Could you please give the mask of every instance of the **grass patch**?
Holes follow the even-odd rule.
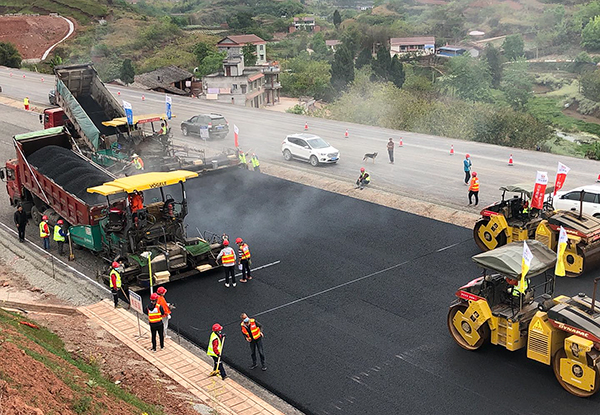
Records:
[[[530,113],[539,120],[546,122],[563,131],[568,132],[572,132],[581,131],[600,136],[600,125],[579,120],[564,114],[561,105],[562,97],[552,96],[546,96],[542,97],[534,97],[529,100],[527,107]]]
[[[150,415],[165,415],[159,407],[145,403],[135,396],[127,392],[104,377],[93,359],[86,361],[75,359],[64,349],[64,344],[60,338],[47,329],[42,327],[38,330],[26,326],[19,323],[21,321],[27,321],[37,325],[37,323],[15,313],[0,310],[0,327],[10,326],[26,338],[50,353],[52,357],[41,354],[31,349],[23,339],[13,341],[32,358],[43,364],[75,392],[78,396],[70,403],[75,413],[97,413],[94,409],[98,406],[92,402],[93,396],[99,388],[103,389],[108,395],[129,404]],[[79,385],[70,369],[71,365],[89,376],[84,386]]]

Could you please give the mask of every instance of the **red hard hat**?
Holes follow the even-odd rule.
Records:
[[[64,224],[64,221],[61,219],[60,218],[57,222],[58,225],[60,225]]]
[[[465,156],[467,158],[471,157],[469,156],[471,155],[467,153]]]
[[[48,216],[44,215],[42,216],[42,220],[48,220]]]
[[[157,292],[160,295],[164,295],[167,291],[164,287],[160,286],[162,287],[158,287]]]
[[[364,166],[363,168],[360,169],[361,172],[364,172],[365,170]]]
[[[239,238],[239,236],[236,240],[236,244],[239,244],[243,242],[242,238]]]
[[[212,327],[212,331],[215,332],[221,331],[223,328],[219,323],[215,323]]]
[[[223,242],[224,247],[225,246],[228,246],[229,244],[229,242],[226,238]]]
[[[471,176],[472,174],[472,177],[476,177],[477,175],[477,173],[476,172],[472,172]]]
[[[121,265],[117,262],[115,260],[112,264],[112,267],[115,268],[119,267]]]
[[[152,293],[150,297],[150,300],[154,301],[158,299],[158,294],[156,293]]]

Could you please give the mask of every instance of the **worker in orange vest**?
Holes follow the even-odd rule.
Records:
[[[160,342],[161,350],[164,348],[164,327],[162,319],[165,313],[163,307],[157,304],[158,298],[159,297],[157,293],[153,293],[150,297],[150,303],[147,308],[148,318],[151,331],[152,342],[152,346],[151,350],[156,353],[156,346],[157,348],[156,339],[156,334],[158,333]]]
[[[128,196],[130,207],[132,214],[136,212],[138,210],[143,209],[143,196],[142,192],[134,191],[134,193],[130,193]]]
[[[162,286],[157,288],[158,299],[157,304],[163,307],[164,312],[163,319],[164,330],[166,335],[165,337],[168,339],[172,337],[168,335],[168,330],[169,321],[171,318],[171,305],[166,300],[164,296],[168,290]]]
[[[247,280],[252,279],[250,268],[251,259],[251,254],[248,245],[240,238],[236,238],[236,244],[238,245],[239,249],[238,253],[239,257],[239,267],[242,272],[242,276],[239,281],[243,283],[247,282]]]
[[[228,287],[230,286],[229,282],[230,276],[231,278],[233,287],[237,286],[236,285],[235,274],[235,270],[236,258],[235,251],[229,245],[229,240],[224,238],[223,243],[224,248],[220,252],[217,257],[217,262],[221,259],[223,267],[225,271],[225,286]]]
[[[250,343],[252,362],[253,362],[249,369],[254,369],[257,367],[256,352],[257,348],[261,361],[261,367],[263,371],[267,371],[262,342],[262,338],[264,335],[261,329],[262,325],[254,319],[249,318],[246,313],[242,313],[240,317],[241,319],[241,330],[246,339],[246,341]]]
[[[478,197],[479,189],[480,186],[478,177],[476,172],[472,172],[471,175],[471,179],[469,187],[469,205],[473,204],[472,203],[472,197],[475,196],[475,202],[474,206],[477,206],[479,201]]]

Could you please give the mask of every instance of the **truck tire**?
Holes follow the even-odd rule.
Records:
[[[31,216],[32,220],[37,227],[41,221],[42,216],[36,206],[33,206],[31,209]]]

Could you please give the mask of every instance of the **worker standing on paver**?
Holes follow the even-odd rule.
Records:
[[[233,287],[237,286],[236,285],[235,274],[235,270],[236,258],[235,251],[229,245],[229,240],[224,238],[223,244],[224,248],[220,252],[217,257],[217,262],[221,259],[223,267],[225,271],[225,286],[228,287],[230,286],[229,281],[231,277]]]
[[[109,277],[110,281],[109,281],[114,303],[114,307],[117,308],[118,306],[118,300],[119,292],[121,288],[121,277],[120,272],[122,268],[119,263],[119,262],[113,261]]]
[[[159,295],[157,293],[153,293],[150,297],[150,303],[147,308],[149,324],[150,326],[152,341],[152,346],[151,350],[156,353],[156,346],[157,348],[156,339],[156,334],[158,333],[160,342],[160,346],[161,350],[164,349],[164,331],[163,316],[165,315],[163,307],[157,304],[158,299]]]
[[[168,290],[162,286],[157,288],[158,300],[158,305],[162,306],[165,313],[163,319],[164,330],[167,339],[172,338],[168,334],[167,328],[168,330],[169,321],[171,318],[171,306],[166,300],[164,296]]]
[[[167,128],[165,124],[166,123],[161,123],[161,128],[159,134],[162,135],[167,135]]]
[[[27,214],[23,209],[23,205],[19,204],[14,214],[14,222],[18,232],[19,238],[19,242],[25,242],[25,234],[26,226],[28,221]]]
[[[261,360],[261,367],[263,371],[267,371],[262,342],[262,338],[264,335],[261,329],[263,326],[254,319],[250,319],[246,313],[241,313],[241,330],[247,340],[250,344],[252,361],[253,362],[249,369],[255,369],[257,365],[256,353],[257,349]]]
[[[370,183],[370,177],[368,173],[366,172],[364,167],[360,169],[361,174],[360,175],[356,182],[357,188],[360,188],[362,191],[364,187]]]
[[[463,167],[465,175],[464,181],[465,185],[468,185],[471,177],[471,170],[472,164],[470,159],[470,155],[467,153],[464,160],[463,161]]]
[[[393,138],[389,138],[389,140],[387,144],[387,149],[390,162],[392,165],[394,162],[394,145]]]
[[[63,230],[64,221],[61,219],[59,219],[54,227],[53,238],[56,243],[57,243],[59,256],[60,255],[64,255],[63,247],[64,247],[65,240],[67,235],[64,229]]]
[[[469,187],[469,205],[473,204],[472,203],[472,196],[475,196],[475,202],[474,206],[477,206],[479,201],[478,196],[480,184],[479,186],[479,180],[476,172],[472,172],[471,175],[472,176],[471,181]]]
[[[23,101],[24,105],[24,108],[27,112],[30,108],[30,102],[28,97],[25,97]]]
[[[211,377],[219,373],[224,381],[227,377],[227,376],[221,360],[221,356],[223,349],[223,344],[225,336],[222,332],[223,327],[219,323],[215,323],[212,327],[212,332],[210,337],[208,346],[207,350],[207,354],[213,358],[214,364],[213,370],[211,373]]]
[[[239,249],[238,253],[239,259],[239,265],[242,272],[242,276],[240,282],[244,283],[248,281],[246,280],[252,279],[250,268],[251,260],[251,254],[248,246],[239,236],[236,240],[236,244],[238,245]]]
[[[43,217],[42,215],[42,220],[39,225],[39,226],[40,237],[42,238],[43,246],[44,250],[49,250],[50,246],[50,242],[49,236],[50,238],[50,232],[48,222],[48,218],[45,214]]]
[[[251,163],[253,167],[253,171],[260,173],[260,163],[258,158],[255,153],[252,153],[251,159]]]

